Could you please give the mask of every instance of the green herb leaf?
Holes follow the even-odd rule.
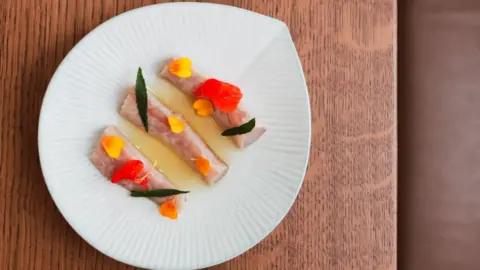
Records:
[[[252,131],[255,126],[255,118],[252,118],[251,120],[237,127],[231,128],[224,131],[221,135],[224,136],[231,136],[245,134],[251,131]]]
[[[137,73],[136,83],[135,88],[136,100],[138,111],[146,132],[148,132],[148,118],[147,111],[148,101],[147,90],[145,80],[142,73],[142,70],[139,66]]]
[[[131,194],[129,194],[133,197],[166,197],[180,194],[189,193],[189,191],[182,191],[174,189],[162,189],[158,190],[140,191],[131,191]]]

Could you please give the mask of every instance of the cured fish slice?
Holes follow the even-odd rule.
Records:
[[[177,76],[170,72],[169,66],[173,60],[169,60],[160,73],[160,76],[189,96],[194,97],[194,92],[206,79],[197,72],[192,69],[192,76],[188,78],[182,78]],[[216,108],[212,116],[216,123],[224,129],[228,129],[242,125],[251,119],[251,117],[247,111],[239,106],[238,108],[231,112],[223,112],[217,109]],[[253,130],[245,134],[232,136],[232,138],[238,148],[245,148],[257,140],[266,132],[266,128],[257,123]]]
[[[141,185],[130,180],[121,180],[118,184],[130,191],[140,191],[164,189],[175,189],[164,174],[153,168],[153,166],[139,151],[136,147],[132,145],[124,135],[115,127],[111,126],[106,128],[103,132],[98,144],[90,155],[90,159],[94,166],[106,177],[110,180],[115,171],[121,168],[127,162],[131,160],[138,160],[142,161],[144,165],[144,169],[139,175],[143,176],[149,172],[149,173],[146,179],[147,181],[146,188]],[[103,147],[100,143],[105,136],[118,136],[126,143],[118,158],[111,158],[105,151]],[[167,197],[154,197],[148,198],[159,205],[168,200],[175,199],[175,204],[179,210],[181,209],[186,202],[187,197],[185,193]]]
[[[210,166],[206,175],[202,175],[204,181],[208,184],[213,184],[219,181],[226,174],[228,167],[210,148],[183,118],[181,115],[175,113],[169,108],[161,102],[151,93],[147,90],[148,100],[148,133],[167,145],[173,150],[191,167],[197,172],[196,160],[201,157],[209,161]],[[136,101],[135,89],[133,88],[128,90],[128,94],[123,103],[120,110],[120,114],[125,118],[140,128],[145,130],[138,112]],[[184,123],[184,130],[180,133],[176,133],[172,132],[168,121],[168,116],[173,116]]]

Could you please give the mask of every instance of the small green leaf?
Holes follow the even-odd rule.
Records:
[[[148,101],[147,90],[145,80],[142,73],[142,69],[139,67],[138,69],[135,88],[136,100],[139,115],[145,128],[145,131],[148,132],[148,118],[147,111]]]
[[[182,191],[174,189],[162,189],[158,190],[140,191],[131,191],[131,194],[129,194],[133,197],[166,197],[180,194],[189,193],[189,191]]]
[[[255,118],[252,118],[251,120],[237,127],[231,128],[224,131],[221,135],[224,136],[231,136],[245,134],[251,131],[252,131],[255,126]]]

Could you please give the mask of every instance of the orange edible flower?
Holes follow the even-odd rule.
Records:
[[[106,153],[112,158],[118,158],[120,155],[122,150],[125,146],[126,145],[125,141],[121,138],[117,136],[106,136],[102,139],[101,143]]]
[[[173,133],[177,133],[177,134],[182,132],[183,131],[185,127],[185,123],[181,120],[177,118],[172,116],[167,116],[168,120],[170,127],[170,128]]]
[[[185,57],[184,57],[173,61],[169,66],[169,71],[173,74],[181,78],[188,78],[192,76],[192,72],[191,69],[192,63],[190,59]]]
[[[213,105],[209,100],[205,99],[198,99],[193,103],[193,108],[196,110],[196,114],[200,116],[209,116],[213,113],[214,109]]]
[[[207,176],[210,168],[210,164],[209,160],[208,160],[203,157],[197,157],[195,161],[195,165],[197,169],[202,175]]]
[[[241,90],[237,86],[224,82],[214,79],[208,79],[196,89],[194,93],[197,98],[208,98],[220,111],[225,112],[231,112],[235,110],[239,105],[240,101],[243,97]]]
[[[167,201],[160,205],[159,210],[160,214],[171,219],[177,219],[178,215],[178,212],[175,203],[174,204],[174,199]]]

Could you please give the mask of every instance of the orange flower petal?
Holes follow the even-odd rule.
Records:
[[[176,206],[174,202],[174,199],[167,201],[160,205],[159,210],[160,214],[165,217],[167,217],[171,219],[177,219],[178,215],[178,212]]]
[[[209,100],[203,99],[197,99],[193,104],[193,108],[196,110],[196,114],[200,116],[209,116],[213,113],[214,109],[213,105]]]
[[[185,123],[181,120],[177,118],[172,116],[168,116],[168,121],[172,132],[175,133],[180,133],[184,130],[185,126]]]
[[[101,144],[109,157],[114,158],[118,158],[120,155],[122,150],[125,146],[126,145],[125,141],[121,138],[117,136],[106,136],[102,138]]]
[[[209,160],[208,160],[203,157],[197,157],[195,161],[195,165],[197,169],[202,175],[207,176],[210,168],[210,164]]]
[[[192,76],[191,68],[192,64],[191,60],[188,58],[184,57],[176,60],[172,62],[169,66],[169,71],[173,74],[181,78],[188,78]]]

